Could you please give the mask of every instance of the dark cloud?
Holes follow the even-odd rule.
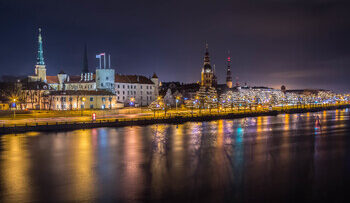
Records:
[[[234,78],[238,77],[241,82],[258,85],[265,85],[277,87],[284,83],[287,87],[319,87],[344,91],[348,89],[349,83],[346,77],[349,73],[350,37],[350,2],[333,0],[284,0],[216,1],[203,0],[199,1],[85,1],[52,0],[48,1],[38,0],[33,1],[19,0],[0,1],[0,22],[2,26],[0,34],[0,67],[3,74],[32,74],[36,51],[36,31],[39,26],[43,28],[45,58],[49,74],[55,74],[62,69],[73,74],[78,74],[82,67],[83,43],[88,42],[90,68],[97,66],[94,54],[102,51],[111,52],[113,65],[119,73],[137,73],[149,75],[156,71],[163,81],[175,81],[192,82],[200,79],[200,70],[203,60],[204,43],[208,40],[212,63],[215,64],[220,83],[225,79],[225,59],[229,49],[231,54]]]

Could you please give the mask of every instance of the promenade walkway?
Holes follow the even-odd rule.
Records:
[[[69,130],[83,128],[88,128],[110,126],[115,127],[133,125],[143,125],[159,123],[181,123],[189,121],[206,121],[220,119],[229,119],[246,117],[272,115],[276,115],[280,113],[301,113],[306,112],[328,110],[340,108],[349,108],[350,104],[336,104],[332,105],[323,105],[301,106],[276,107],[272,109],[263,108],[245,109],[222,109],[202,110],[186,110],[182,109],[177,111],[174,110],[154,112],[148,111],[133,113],[116,114],[111,112],[106,111],[97,115],[96,120],[92,120],[92,115],[93,111],[83,113],[83,117],[79,114],[74,116],[74,114],[66,114],[70,116],[61,116],[62,112],[57,112],[57,117],[55,117],[54,112],[50,112],[51,116],[44,116],[44,114],[32,116],[28,115],[21,117],[22,116],[0,118],[0,134],[9,133],[13,133],[29,131],[62,130]]]

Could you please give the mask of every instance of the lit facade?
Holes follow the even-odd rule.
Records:
[[[70,110],[93,109],[114,109],[123,107],[123,104],[117,102],[116,97],[113,93],[106,91],[55,91],[50,93],[47,99],[47,109],[54,110]]]
[[[213,85],[214,73],[212,68],[210,64],[210,61],[208,49],[208,45],[206,43],[206,50],[204,60],[204,64],[202,68],[201,75],[201,86],[210,87]]]
[[[135,106],[147,106],[153,101],[157,98],[159,86],[158,77],[154,74],[152,78],[150,79],[144,76],[136,75],[115,75],[115,94],[116,92],[118,102],[124,103],[127,107],[132,99],[135,101]]]

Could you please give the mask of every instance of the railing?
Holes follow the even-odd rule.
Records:
[[[143,116],[132,118],[107,118],[99,119],[95,121],[90,120],[80,121],[40,121],[36,122],[36,121],[26,123],[8,124],[0,124],[0,127],[4,128],[15,127],[29,127],[42,126],[65,125],[90,124],[120,123],[144,121],[158,121],[170,119],[181,119],[192,118],[211,117],[215,117],[233,115],[255,114],[264,113],[268,113],[274,111],[279,112],[283,112],[287,110],[307,110],[323,108],[336,107],[342,106],[345,104],[332,104],[324,105],[320,104],[318,105],[298,105],[290,106],[278,107],[274,107],[270,110],[265,108],[251,109],[230,109],[232,108],[223,109],[218,112],[217,109],[213,110],[210,112],[203,111],[201,112],[198,111],[200,110],[175,113],[174,112],[165,114],[164,112],[159,112],[154,116]]]

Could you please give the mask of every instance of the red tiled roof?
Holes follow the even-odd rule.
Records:
[[[51,84],[54,83],[59,83],[58,76],[46,76],[46,79],[47,83]]]
[[[115,77],[115,82],[120,83],[131,83],[148,84],[155,84],[150,79],[144,76],[138,75],[122,75],[116,74]]]

